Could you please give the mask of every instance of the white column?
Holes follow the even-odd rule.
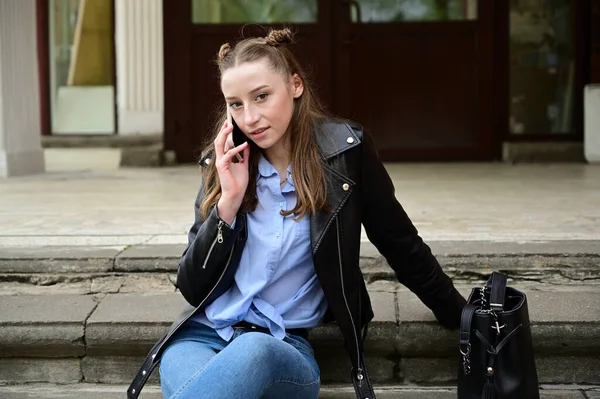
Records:
[[[163,133],[163,127],[163,41],[162,0],[120,0],[115,2],[115,32],[118,117],[118,130],[119,134],[152,133]]]
[[[36,22],[36,1],[0,0],[0,178],[44,172],[44,155],[41,147],[40,104],[37,53]]]
[[[586,160],[591,163],[600,162],[600,84],[589,84],[585,86],[584,97],[584,151]]]

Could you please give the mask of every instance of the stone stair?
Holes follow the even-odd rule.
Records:
[[[0,386],[0,396],[4,399],[28,399],[32,398],[41,399],[120,399],[124,397],[124,393],[127,388],[127,385],[115,385],[80,383],[81,384],[61,385],[38,384],[23,386]],[[456,399],[456,389],[442,386],[424,387],[413,387],[379,386],[375,391],[378,399]],[[599,387],[585,386],[541,386],[541,399],[600,399],[600,391]],[[326,385],[321,388],[319,399],[352,399],[356,398],[352,388],[346,386]],[[162,399],[160,387],[153,385],[148,385],[140,395],[140,399]]]
[[[174,271],[183,247],[179,245],[157,245],[122,248],[94,247],[0,248],[0,398],[56,397],[120,397],[153,343],[163,334],[183,306],[184,300],[173,288]],[[600,385],[600,248],[599,242],[545,243],[486,243],[444,242],[431,245],[438,258],[465,296],[493,270],[506,271],[513,280],[509,284],[525,291],[528,296],[539,378],[546,398],[600,398],[596,386]],[[453,398],[458,362],[457,333],[442,329],[414,295],[393,281],[393,275],[371,246],[365,245],[361,251],[361,262],[371,295],[375,316],[366,346],[368,370],[380,392],[377,398]],[[353,398],[348,384],[349,363],[336,325],[325,325],[311,331],[310,338],[321,367],[324,398]],[[141,397],[159,397],[157,371]]]

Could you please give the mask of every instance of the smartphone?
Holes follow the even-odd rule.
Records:
[[[246,137],[239,127],[235,121],[232,116],[228,104],[227,106],[227,118],[229,123],[233,126],[232,135],[232,140],[235,147],[240,145],[247,141]],[[241,153],[237,153],[236,157],[238,161],[243,161],[243,157]]]
[[[239,127],[233,118],[231,118],[231,122],[233,126],[232,136],[233,142],[236,147],[242,144],[247,141],[247,139],[245,135]]]

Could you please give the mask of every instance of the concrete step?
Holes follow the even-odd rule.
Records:
[[[142,245],[129,247],[38,247],[0,248],[0,384],[49,383],[67,384],[80,382],[110,384],[128,384],[152,344],[162,336],[183,306],[184,300],[174,289],[175,268],[184,245]],[[482,283],[493,269],[507,272],[511,277],[511,285],[528,293],[533,336],[540,382],[546,384],[600,384],[600,258],[600,241],[545,242],[543,243],[447,242],[431,243],[431,248],[466,297],[471,287]],[[369,243],[361,247],[361,265],[370,290],[375,314],[367,344],[367,360],[371,377],[380,384],[451,384],[455,382],[458,362],[457,333],[442,329],[415,296],[395,282],[393,273]],[[310,338],[321,366],[324,383],[347,383],[349,363],[336,325],[325,325],[311,331]],[[155,374],[150,381],[157,382]]]
[[[560,241],[534,242],[446,241],[429,243],[434,253],[448,274],[461,281],[478,281],[486,278],[493,270],[506,272],[515,280],[520,280],[562,285],[583,284],[600,285],[600,240],[594,241]],[[69,274],[118,275],[134,273],[172,273],[176,271],[178,261],[185,247],[183,244],[162,244],[107,247],[88,246],[58,247],[0,247],[0,277],[5,279],[12,275],[43,274]],[[385,260],[368,241],[361,244],[361,266],[368,283],[380,280],[394,280],[394,275]]]
[[[4,399],[52,399],[56,398],[69,399],[122,399],[126,391],[127,385],[113,385],[80,383],[69,385],[46,385],[36,384],[24,386],[0,386],[0,396]],[[456,392],[454,388],[441,386],[437,387],[412,387],[382,386],[375,390],[378,399],[456,399]],[[541,386],[541,399],[600,399],[600,386],[576,386]],[[326,385],[321,388],[319,399],[349,399],[356,398],[351,387]],[[161,399],[162,395],[158,386],[153,385],[145,387],[140,396],[141,399]]]
[[[109,384],[128,384],[150,348],[163,335],[185,303],[180,293],[153,293],[150,286],[146,293],[82,295],[49,294],[33,295],[0,295],[0,384],[18,384],[47,382],[65,384],[81,382]],[[376,283],[369,286],[375,315],[366,345],[367,361],[372,379],[378,383],[401,385],[412,384],[454,384],[458,363],[457,333],[444,330],[434,320],[433,316],[411,292],[394,286]],[[537,290],[527,289],[539,377],[542,384],[600,384],[600,304],[599,290],[588,291],[571,287],[551,287],[554,291],[545,290],[546,285],[538,285]],[[348,382],[349,363],[338,328],[330,324],[312,330],[309,336],[320,365],[323,383]],[[461,285],[460,290],[467,296],[470,287]],[[150,380],[157,383],[156,372]]]

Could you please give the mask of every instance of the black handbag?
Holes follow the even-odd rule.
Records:
[[[526,294],[511,287],[507,287],[507,275],[494,272],[484,287],[473,289],[462,313],[460,331],[460,346],[461,359],[458,374],[458,399],[539,399],[539,388],[533,348]]]

